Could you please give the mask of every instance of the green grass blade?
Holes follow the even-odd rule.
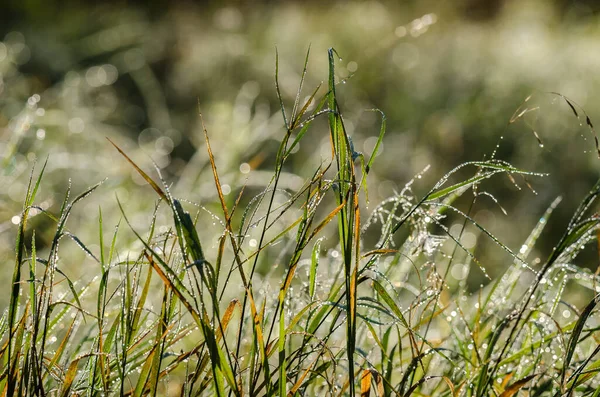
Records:
[[[376,143],[369,158],[369,160],[365,168],[366,173],[369,173],[373,165],[376,156],[377,156],[379,148],[383,140],[386,130],[386,124],[387,120],[385,114],[381,110],[377,109],[371,109],[371,111],[378,112],[380,113],[382,118],[380,130]]]
[[[591,315],[598,302],[598,299],[600,299],[600,294],[597,294],[586,306],[581,313],[580,317],[577,321],[569,339],[569,340],[565,354],[563,369],[561,375],[561,381],[562,385],[565,385],[566,373],[573,357],[577,344],[586,322]]]
[[[309,276],[309,294],[312,300],[314,300],[315,293],[316,279],[317,271],[319,264],[319,260],[321,243],[324,239],[323,237],[318,239],[315,243],[313,247],[311,258],[311,264]]]

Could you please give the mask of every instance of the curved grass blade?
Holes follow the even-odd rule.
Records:
[[[160,197],[168,203],[170,203],[170,200],[164,192],[153,179],[148,176],[141,168],[137,166],[138,165],[126,155],[124,151],[113,142],[110,138],[106,137],[106,138],[119,152],[136,170],[143,178],[155,191]]]
[[[563,369],[561,376],[561,384],[565,386],[566,372],[570,364],[578,342],[580,336],[583,330],[585,324],[588,319],[592,313],[598,302],[600,298],[600,294],[598,294],[586,305],[577,321],[569,339],[565,356]]]
[[[517,381],[513,383],[509,386],[501,393],[499,397],[512,397],[516,394],[531,380],[535,377],[537,376],[537,374],[533,374]]]
[[[384,113],[379,109],[371,109],[370,111],[376,112],[380,113],[382,118],[380,130],[378,138],[365,168],[367,175],[371,169],[378,152],[380,146],[386,131],[386,123],[387,119]]]

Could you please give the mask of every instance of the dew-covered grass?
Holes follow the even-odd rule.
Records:
[[[379,204],[369,199],[369,173],[378,166],[376,155],[388,127],[384,112],[374,110],[381,123],[370,153],[358,152],[344,123],[346,111],[340,104],[335,50],[328,51],[328,79],[324,89],[305,87],[308,53],[293,103],[286,103],[280,92],[278,64],[274,75],[281,110],[278,146],[268,161],[272,168],[262,189],[253,184],[253,161],[234,166],[220,161],[228,156],[227,147],[213,151],[210,130],[203,128],[205,167],[212,176],[210,182],[193,180],[165,181],[158,165],[135,157],[116,138],[102,143],[114,147],[113,161],[133,171],[146,190],[118,191],[103,188],[111,181],[91,181],[88,189],[72,192],[69,181],[57,212],[42,204],[44,173],[54,158],[31,169],[15,238],[15,255],[8,307],[0,322],[0,389],[4,395],[184,395],[283,395],[510,396],[599,395],[598,276],[574,264],[581,251],[596,249],[600,219],[596,212],[600,181],[589,190],[546,259],[531,255],[561,198],[550,200],[528,238],[516,249],[507,245],[474,214],[481,200],[491,200],[504,211],[486,188],[504,180],[528,190],[536,179],[552,177],[534,170],[523,170],[501,159],[493,149],[488,157],[457,165],[423,193],[415,190],[427,168]],[[330,150],[319,162],[306,161],[301,173],[289,172],[299,142],[328,134]],[[505,263],[499,271],[480,259],[478,247],[484,240],[496,246]],[[67,243],[85,254],[83,277],[74,276],[72,260],[62,252]],[[70,215],[98,195],[96,208],[84,207],[88,222],[69,223]],[[105,202],[117,203],[121,216],[113,223],[105,220],[102,209]],[[179,192],[201,189],[210,200],[194,204]],[[49,234],[50,247],[36,250],[36,237]],[[561,97],[578,118],[585,112],[567,98]],[[474,272],[487,281],[478,288],[468,281]],[[231,182],[246,178],[241,188]],[[594,135],[592,120],[583,116]],[[520,118],[526,106],[512,116]]]

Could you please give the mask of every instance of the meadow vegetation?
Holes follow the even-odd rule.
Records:
[[[278,62],[274,70],[279,108],[277,135],[254,136],[251,130],[230,132],[244,134],[243,143],[213,148],[212,133],[198,114],[205,156],[189,162],[211,175],[210,180],[197,181],[198,170],[187,169],[176,178],[163,178],[160,165],[134,156],[116,136],[93,144],[112,146],[112,154],[93,167],[93,175],[127,166],[144,187],[129,190],[111,189],[115,182],[78,175],[92,187],[72,192],[66,175],[64,194],[57,210],[51,210],[44,192],[44,174],[58,159],[39,160],[27,182],[14,236],[15,253],[9,300],[0,322],[0,388],[4,395],[236,395],[338,395],[533,396],[599,396],[598,276],[574,264],[576,256],[596,245],[600,219],[596,212],[600,181],[589,188],[546,257],[531,255],[560,198],[537,210],[538,221],[518,250],[510,247],[475,215],[482,201],[497,200],[487,189],[505,183],[533,190],[534,180],[552,176],[519,168],[502,159],[494,147],[484,159],[474,158],[453,168],[421,193],[425,169],[387,197],[375,202],[369,175],[385,156],[395,156],[389,150],[377,157],[389,125],[384,112],[373,108],[379,127],[369,153],[361,153],[346,125],[347,114],[357,111],[343,106],[338,92],[345,80],[336,73],[339,57],[332,48],[327,54],[327,81],[307,88],[308,53],[291,103],[281,93]],[[276,154],[264,159],[257,155],[239,166],[237,153],[253,146],[270,144],[277,137]],[[480,240],[493,244],[505,257],[503,268],[495,269],[476,252]],[[14,129],[17,138],[37,116],[39,97],[32,97]],[[325,136],[329,144],[320,158],[304,157],[298,146]],[[595,134],[590,117],[571,100],[555,93],[555,97]],[[119,206],[118,216],[110,223],[103,215],[105,202]],[[526,100],[509,121],[517,122],[532,109]],[[184,191],[202,190],[203,204],[188,200]],[[479,286],[468,282],[475,271],[486,281]],[[71,215],[79,211],[84,222],[71,223]],[[41,250],[35,242],[42,237],[50,243]],[[81,127],[70,118],[68,129]]]

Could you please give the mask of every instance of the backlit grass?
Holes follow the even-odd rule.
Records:
[[[221,180],[220,153],[212,151],[209,131],[203,130],[211,181],[214,203],[199,205],[174,196],[157,167],[142,166],[115,140],[104,143],[115,147],[115,159],[131,168],[146,184],[146,193],[123,202],[100,182],[81,192],[66,191],[61,209],[55,214],[38,205],[37,197],[44,188],[45,163],[32,170],[15,239],[15,258],[9,305],[1,317],[0,388],[4,395],[219,395],[384,395],[487,396],[600,395],[597,374],[600,370],[597,304],[597,276],[574,265],[574,258],[587,246],[596,244],[600,219],[594,210],[600,190],[599,181],[584,198],[546,259],[529,257],[559,199],[539,211],[539,221],[519,250],[507,246],[473,215],[480,201],[492,199],[485,187],[503,179],[525,186],[543,174],[522,170],[494,156],[461,164],[440,178],[424,195],[413,192],[421,173],[382,203],[368,202],[369,172],[377,166],[376,155],[386,131],[386,119],[381,111],[381,127],[372,153],[358,153],[346,128],[336,88],[336,52],[329,50],[327,92],[321,95],[318,87],[304,88],[308,54],[294,103],[286,103],[279,92],[278,65],[275,74],[283,127],[273,159],[273,171],[264,189],[242,188],[225,195]],[[296,145],[319,134],[329,134],[330,152],[309,173],[294,176],[302,182],[291,189],[287,164],[294,158]],[[106,195],[105,200],[117,200],[122,219],[108,226],[102,218],[102,206],[87,216],[94,221],[71,226],[69,216],[91,195]],[[63,269],[62,245],[71,241],[87,255],[85,274],[95,274],[82,284]],[[490,279],[487,264],[478,259],[477,246],[483,240],[490,241],[510,260],[501,276]],[[133,221],[127,202],[147,202],[145,220]],[[36,234],[50,232],[54,236],[44,253],[36,251]],[[487,284],[475,289],[466,282],[474,271],[488,278]],[[93,228],[98,239],[86,242],[77,237],[79,228]],[[49,219],[42,230],[31,225],[32,214]],[[220,231],[204,242],[207,229]],[[564,292],[575,289],[586,291],[578,296]],[[572,300],[585,295],[587,302]]]

